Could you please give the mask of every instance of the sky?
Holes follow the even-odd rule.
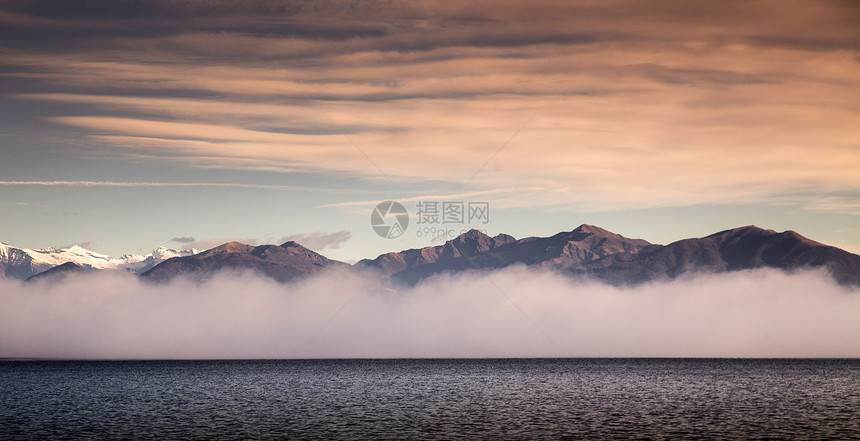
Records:
[[[860,253],[860,5],[850,1],[637,2],[633,1],[328,2],[210,1],[8,1],[0,5],[0,242],[33,249],[81,244],[105,254],[146,253],[159,246],[207,248],[232,239],[254,244],[296,240],[329,257],[350,262],[389,251],[438,244],[470,228],[522,237],[550,235],[588,222],[626,236],[662,243],[745,225],[798,232],[815,240]],[[381,238],[370,224],[373,207],[385,200],[401,201],[410,215],[407,230],[395,238]],[[447,207],[463,206],[463,216],[437,222],[419,215]],[[486,215],[468,219],[470,204],[488,206]]]

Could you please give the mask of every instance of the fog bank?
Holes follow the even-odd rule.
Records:
[[[403,357],[860,357],[860,291],[838,286],[824,273],[812,271],[793,274],[764,270],[700,276],[627,288],[612,287],[591,281],[573,281],[558,275],[518,267],[489,273],[434,277],[415,287],[389,287],[369,275],[329,272],[301,282],[282,284],[252,275],[223,274],[200,286],[183,280],[164,285],[147,284],[130,275],[105,273],[70,276],[59,282],[24,283],[0,280],[0,358],[147,359]]]

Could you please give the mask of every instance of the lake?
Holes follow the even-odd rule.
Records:
[[[542,439],[860,439],[860,360],[648,359],[421,359],[411,360],[104,361],[0,361],[0,439]]]

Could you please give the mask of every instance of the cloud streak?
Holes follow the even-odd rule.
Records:
[[[244,183],[217,183],[161,182],[132,182],[110,181],[0,181],[0,186],[52,186],[75,187],[127,187],[131,188],[136,187],[221,187],[293,191],[340,191],[337,189],[282,185],[250,184]],[[345,190],[344,191],[351,192],[351,190]]]
[[[339,231],[330,233],[317,231],[309,234],[298,234],[286,236],[281,238],[277,243],[283,243],[289,241],[294,241],[312,250],[319,251],[326,249],[338,249],[345,242],[351,238],[351,233],[348,231]]]
[[[804,272],[788,275],[774,270],[707,275],[622,289],[587,281],[573,281],[551,273],[514,268],[492,273],[437,277],[413,288],[393,287],[359,274],[329,273],[287,286],[248,275],[224,274],[201,286],[180,281],[154,287],[127,275],[101,274],[68,278],[57,284],[26,284],[0,280],[0,357],[97,358],[280,358],[349,357],[860,357],[860,293],[835,285],[824,273]]]
[[[852,196],[840,206],[858,204],[858,90],[860,42],[856,32],[857,9],[842,3],[810,2],[801,10],[770,1],[685,5],[670,2],[639,3],[619,0],[596,4],[547,1],[524,3],[499,1],[489,8],[430,1],[418,4],[321,2],[312,7],[298,3],[242,2],[238,5],[152,2],[145,7],[87,8],[68,18],[42,3],[37,8],[10,2],[1,18],[13,34],[53,30],[45,39],[58,41],[65,31],[74,37],[75,47],[56,49],[34,37],[29,45],[2,48],[1,74],[16,81],[14,97],[28,103],[56,104],[61,108],[45,118],[74,134],[80,144],[93,144],[140,159],[179,162],[188,166],[288,172],[320,172],[407,184],[438,182],[461,184],[480,171],[464,190],[491,190],[516,182],[524,187],[571,188],[538,196],[528,190],[507,202],[518,206],[571,206],[585,211],[726,203],[765,203],[802,189],[823,201],[836,194]],[[846,210],[813,201],[804,203],[818,210]],[[541,110],[519,134],[515,131]],[[85,26],[101,30],[87,35]]]

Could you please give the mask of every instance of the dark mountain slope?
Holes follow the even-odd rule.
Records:
[[[515,242],[514,238],[508,235],[500,234],[494,237],[490,237],[476,230],[471,230],[449,241],[442,245],[401,251],[383,254],[372,260],[366,259],[359,261],[355,266],[361,268],[371,268],[379,271],[387,275],[392,275],[407,269],[418,266],[431,264],[475,256],[511,243]]]
[[[143,278],[158,282],[168,281],[178,276],[188,277],[194,280],[204,280],[223,270],[250,271],[268,276],[282,282],[304,277],[318,272],[325,268],[348,266],[342,262],[331,260],[292,241],[279,245],[264,245],[255,247],[237,242],[230,242],[195,255],[169,259],[142,274]]]
[[[793,231],[777,232],[752,226],[746,226],[716,233],[703,238],[685,239],[656,249],[644,250],[639,253],[623,253],[611,255],[590,264],[576,272],[596,277],[614,283],[629,284],[676,277],[690,272],[723,272],[767,267],[788,270],[822,267],[827,268],[839,283],[850,285],[860,285],[860,257],[840,249],[810,240]]]
[[[47,280],[59,280],[71,274],[90,273],[92,270],[83,267],[72,262],[67,262],[42,272],[29,277],[24,281],[31,282]]]
[[[641,239],[630,239],[590,225],[583,225],[570,232],[563,232],[547,238],[531,237],[515,241],[511,236],[499,234],[494,239],[474,229],[440,246],[385,254],[372,261],[362,261],[357,264],[379,269],[399,280],[412,284],[432,275],[444,272],[454,272],[475,269],[495,269],[517,264],[522,264],[557,269],[580,268],[584,264],[608,255],[625,252],[636,252],[655,246]]]

